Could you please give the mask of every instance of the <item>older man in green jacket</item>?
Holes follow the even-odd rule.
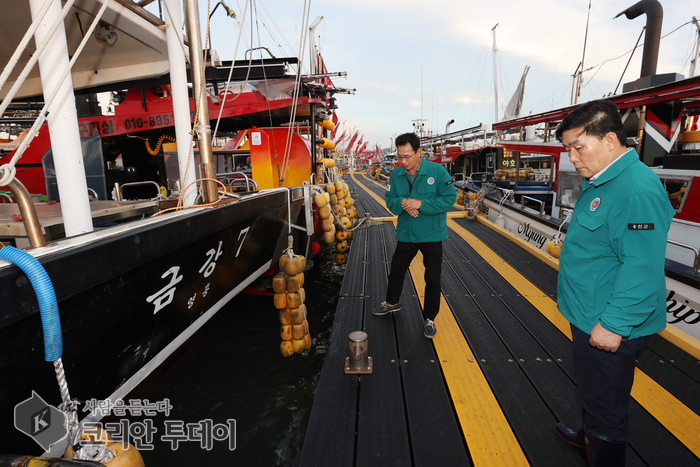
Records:
[[[586,450],[589,466],[621,466],[625,463],[629,404],[636,359],[645,347],[649,336],[664,329],[666,325],[666,294],[664,269],[667,234],[675,212],[658,177],[640,161],[637,152],[622,145],[626,139],[618,108],[607,100],[587,102],[570,113],[557,128],[556,136],[569,151],[570,160],[584,179],[562,249],[558,282],[558,308],[571,324],[574,367],[579,399],[583,408],[583,427],[578,431],[559,423],[556,432],[570,444]]]
[[[456,200],[456,192],[450,175],[444,167],[433,162],[422,159],[419,138],[415,133],[405,133],[396,138],[397,153],[402,165],[391,172],[385,194],[385,201],[390,211],[398,216],[397,229],[397,246],[392,258],[386,297],[385,301],[372,311],[376,316],[400,310],[400,297],[405,274],[412,260],[419,250],[423,255],[425,269],[424,334],[426,338],[433,338],[436,334],[435,318],[439,310],[440,298],[440,280],[442,257],[442,241],[447,239],[446,213]]]

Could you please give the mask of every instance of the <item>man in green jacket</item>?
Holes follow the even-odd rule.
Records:
[[[624,146],[626,137],[618,109],[611,101],[599,100],[586,103],[572,111],[557,128],[556,136],[568,150],[570,159],[583,179],[582,192],[576,202],[561,253],[557,291],[558,308],[571,324],[574,367],[579,399],[583,408],[583,428],[574,430],[561,423],[556,426],[557,433],[570,444],[586,450],[589,465],[603,466],[624,465],[628,430],[628,409],[635,368],[635,361],[645,347],[649,336],[664,329],[666,325],[666,294],[664,269],[667,234],[675,212],[659,179],[640,159],[635,150]]]
[[[425,267],[424,333],[425,337],[432,339],[436,334],[435,318],[439,310],[441,289],[440,280],[442,257],[442,241],[449,237],[446,222],[446,213],[456,200],[456,192],[451,177],[445,168],[439,164],[421,158],[420,139],[415,133],[405,133],[396,138],[397,153],[402,165],[391,172],[385,194],[385,201],[390,211],[398,216],[397,227],[397,245],[391,261],[391,266],[385,301],[373,310],[373,314],[380,315],[400,310],[401,306],[399,301],[406,271],[419,250],[423,255],[423,263]]]

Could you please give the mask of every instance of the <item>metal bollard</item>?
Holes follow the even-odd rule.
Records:
[[[349,355],[345,361],[345,374],[371,374],[373,370],[372,358],[368,356],[368,337],[366,333],[362,331],[353,331],[348,336],[348,349]]]

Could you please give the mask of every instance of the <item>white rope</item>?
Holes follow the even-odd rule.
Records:
[[[212,139],[215,140],[224,108],[227,100],[228,92],[235,64],[235,60],[238,50],[244,27],[249,1],[246,0],[245,6],[241,22],[241,26],[234,51],[232,62],[224,91],[224,96],[221,102],[219,111]],[[240,87],[238,94],[230,100],[232,101],[238,98],[243,91],[243,88],[248,81],[252,63],[252,52],[249,61],[248,68],[245,80]]]
[[[304,1],[304,16],[302,19],[302,35],[300,39],[299,62],[297,68],[297,73],[295,77],[295,82],[294,89],[295,95],[293,99],[292,112],[290,118],[290,127],[292,127],[296,116],[298,102],[299,96],[297,92],[301,81],[301,70],[303,65],[304,59],[305,44],[308,33],[308,24],[310,13],[310,2]],[[285,144],[285,149],[283,155],[283,168],[281,174],[280,181],[284,180],[289,167],[289,162],[291,158],[291,132],[288,132]],[[312,131],[315,131],[314,124],[314,117],[312,114],[310,124]]]

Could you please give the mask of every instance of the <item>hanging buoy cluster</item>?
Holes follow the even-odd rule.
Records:
[[[552,240],[548,241],[546,248],[547,252],[555,258],[559,258],[563,242],[558,236]]]
[[[336,242],[336,255],[335,259],[337,264],[345,264],[347,261],[347,254],[352,241],[353,233],[352,228],[357,225],[358,219],[358,215],[354,200],[350,194],[347,183],[340,181],[333,183],[329,183],[325,185],[326,194],[329,194],[329,203],[330,209],[334,215],[334,219],[328,219],[336,223],[330,226],[324,219],[324,240],[328,243]]]
[[[64,458],[69,459],[77,458],[83,460],[90,460],[99,462],[109,467],[144,467],[144,461],[138,450],[131,444],[124,445],[122,442],[115,442],[109,432],[98,427],[90,427],[80,434],[81,448],[78,457],[75,454],[71,445],[69,444],[64,454]]]
[[[305,293],[303,288],[306,260],[303,255],[296,255],[290,247],[281,257],[279,263],[280,272],[273,277],[274,305],[278,312],[281,325],[280,331],[281,337],[280,351],[285,358],[297,353],[302,353],[310,349],[311,341],[308,325],[306,318]]]
[[[456,204],[462,206],[464,205],[465,198],[465,194],[463,190],[459,190],[458,188],[457,193],[456,200]]]

